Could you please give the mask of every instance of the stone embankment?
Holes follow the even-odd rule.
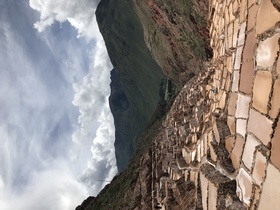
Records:
[[[280,208],[280,124],[279,119],[280,97],[280,59],[279,54],[280,22],[279,2],[268,0],[211,0],[209,4],[209,13],[211,45],[214,54],[212,61],[208,64],[206,72],[202,73],[196,77],[184,87],[176,99],[162,126],[159,134],[153,142],[152,153],[152,204],[154,209],[202,209],[206,210],[223,209],[243,209],[276,210]]]

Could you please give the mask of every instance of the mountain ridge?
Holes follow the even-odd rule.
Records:
[[[153,59],[144,41],[142,28],[138,18],[131,8],[133,3],[129,0],[102,0],[99,4],[96,11],[96,16],[100,31],[104,38],[108,53],[114,68],[115,73],[121,84],[128,101],[130,111],[127,118],[114,118],[114,123],[116,127],[116,134],[115,147],[118,170],[123,171],[127,165],[128,161],[136,147],[139,137],[146,127],[149,120],[161,99],[160,96],[160,84],[165,77],[160,68]],[[115,108],[113,104],[109,104],[114,116],[121,116],[120,113],[113,113],[119,109]]]
[[[170,93],[177,94],[173,89],[183,87],[185,82],[197,76],[199,72],[205,71],[205,62],[211,54],[208,51],[208,35],[203,36],[196,34],[199,41],[195,40],[192,46],[196,46],[203,51],[202,55],[194,61],[200,67],[195,71],[182,67],[174,69],[172,62],[176,62],[176,59],[170,63],[161,63],[158,58],[166,52],[168,56],[170,51],[173,59],[176,54],[182,59],[183,55],[182,52],[183,48],[179,51],[174,51],[172,44],[165,45],[161,48],[152,49],[147,40],[150,31],[144,28],[146,19],[144,20],[137,8],[144,5],[137,6],[135,1],[105,0],[101,0],[96,11],[97,20],[101,32],[104,38],[108,53],[114,67],[111,77],[112,79],[111,87],[112,93],[110,97],[110,105],[114,118],[114,122],[116,126],[116,135],[126,135],[122,138],[117,137],[115,142],[118,167],[120,172],[95,198],[91,197],[78,207],[79,210],[98,209],[150,209],[151,201],[151,181],[152,173],[151,150],[154,137],[158,135],[159,130],[165,117],[173,102],[174,98]],[[129,131],[124,128],[130,124],[133,119],[141,123],[142,128],[141,131],[137,130],[136,126]],[[133,157],[124,164],[123,153],[131,152],[131,148],[133,148]],[[196,31],[196,26],[190,20],[190,15],[182,16],[188,23],[192,27],[192,31]],[[143,59],[147,59],[150,63],[145,62],[144,68],[147,72],[142,76],[142,68],[139,68],[139,62],[143,67]],[[128,106],[123,109],[123,104],[118,102],[118,98],[122,102],[126,97]],[[177,26],[169,28],[168,34],[173,34],[174,30],[178,30]],[[160,36],[163,41],[169,38],[159,29],[154,30],[159,30],[158,34],[163,33],[164,39]],[[177,2],[171,1],[167,1],[171,6]],[[139,91],[139,87],[143,87],[144,92]],[[195,8],[197,9],[197,4],[192,4]],[[187,73],[180,75],[179,71]],[[167,78],[173,81],[168,83]],[[182,4],[183,0],[176,3]],[[150,13],[146,15],[148,17],[153,13]],[[152,27],[158,27],[154,23]],[[149,95],[139,93],[145,92]],[[207,24],[204,29],[207,31]],[[142,1],[147,3],[152,1]],[[159,3],[162,1],[155,1],[154,2]],[[112,100],[116,100],[115,105]],[[193,50],[188,47],[187,50]],[[193,62],[188,64],[192,66]]]
[[[172,102],[167,107],[159,106],[148,126],[143,132],[135,152],[126,169],[115,177],[95,198],[90,198],[77,208],[81,210],[98,209],[115,209],[128,210],[153,209],[192,210],[213,209],[217,210],[226,209],[273,209],[280,204],[279,200],[280,172],[279,153],[280,145],[278,141],[280,136],[279,105],[279,98],[277,94],[279,89],[279,48],[279,24],[280,16],[278,4],[273,1],[209,1],[209,7],[199,4],[207,1],[169,1],[153,0],[139,1],[135,0],[143,10],[144,17],[139,16],[141,21],[145,18],[155,22],[154,27],[162,26],[156,34],[162,30],[164,37],[154,40],[163,42],[172,32],[169,24],[179,25],[175,17],[182,13],[176,10],[185,8],[183,3],[187,3],[189,12],[186,18],[185,22],[191,21],[196,31],[200,31],[197,17],[194,12],[201,8],[208,8],[204,15],[205,21],[211,25],[209,32],[211,39],[210,44],[213,50],[213,57],[209,60],[206,52],[206,59],[197,58],[201,63],[200,73],[193,72],[192,78],[185,77],[177,80],[181,82],[188,80],[183,86]],[[153,58],[155,58],[160,66],[165,65],[164,60],[175,66],[170,55],[175,55],[171,45],[161,45],[157,48],[151,49]],[[154,28],[151,24],[144,23],[145,41],[149,41],[149,37],[153,35]],[[194,47],[194,43],[190,43],[192,51],[186,52],[191,54],[198,49]],[[179,72],[174,67],[174,72],[170,72],[170,78]],[[164,59],[160,62],[160,56],[168,55],[169,59]],[[207,53],[207,43],[202,43]],[[209,41],[208,35],[202,40]],[[265,52],[269,52],[269,56],[264,56]],[[172,6],[165,10],[166,5]],[[167,75],[170,71],[163,70]],[[188,74],[188,69],[183,69]]]

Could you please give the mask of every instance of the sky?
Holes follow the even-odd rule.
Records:
[[[110,92],[110,71],[112,67],[102,37],[99,32],[95,17],[95,10],[100,0],[0,0],[0,148],[0,210],[29,210],[33,209],[48,210],[63,210],[74,209],[89,195],[96,195],[107,183],[100,180],[111,180],[117,172],[114,147],[114,129],[113,118],[109,108],[108,99]]]

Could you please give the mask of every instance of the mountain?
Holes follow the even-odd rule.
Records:
[[[161,99],[160,97],[161,83],[164,79],[164,75],[160,68],[152,57],[144,41],[144,35],[143,30],[138,18],[132,8],[132,2],[128,0],[102,0],[98,6],[96,12],[97,21],[101,32],[104,38],[108,53],[114,67],[113,80],[119,80],[117,88],[114,81],[111,85],[112,93],[110,102],[110,106],[114,117],[114,122],[116,129],[116,135],[115,148],[118,168],[120,172],[125,168],[135,148],[140,135],[146,127],[150,118],[153,114],[157,106]],[[124,95],[118,100],[122,101],[124,96],[127,98],[127,107],[128,111],[122,116],[122,108],[117,106],[123,104],[116,102],[116,96],[113,94],[117,94],[120,86]]]
[[[89,210],[110,209],[130,210],[151,209],[196,210],[211,209],[216,210],[275,209],[279,204],[280,169],[279,154],[280,123],[279,80],[280,69],[279,46],[279,26],[280,14],[279,5],[276,0],[250,1],[158,0],[132,0],[132,7],[131,11],[135,11],[143,28],[145,42],[154,58],[166,76],[175,83],[179,91],[172,97],[173,89],[168,80],[163,81],[164,101],[160,102],[140,138],[135,151],[126,169],[115,177],[96,197],[88,197],[76,210]],[[211,25],[208,33],[207,26]]]
[[[212,57],[212,50],[209,44],[210,42],[207,25],[208,9],[208,0],[202,0],[198,1],[192,0],[167,0],[163,1],[157,0],[133,0],[134,8],[142,24],[144,31],[144,35],[145,41],[153,57],[158,63],[165,74],[167,76],[180,88],[191,78],[204,70],[203,61]]]
[[[134,0],[101,0],[96,11],[97,21],[102,34],[112,63],[114,68],[111,74],[111,87],[110,106],[114,119],[116,130],[115,148],[118,168],[120,172],[100,193],[97,197],[89,197],[76,210],[93,209],[150,209],[152,192],[152,155],[154,139],[160,138],[160,133],[165,132],[163,124],[176,96],[185,83],[196,77],[202,72],[206,71],[205,62],[213,55],[209,43],[207,23],[208,6],[206,1],[187,1],[180,0],[176,1],[170,0],[163,1],[155,0],[140,1]]]
[[[121,87],[123,93],[127,99],[127,111],[122,116],[121,112],[122,108],[117,106],[122,103],[113,103],[110,99],[110,105],[114,118],[114,122],[116,129],[115,151],[116,151],[117,164],[119,171],[123,171],[135,149],[140,136],[146,127],[157,106],[164,99],[165,91],[166,77],[170,79],[171,86],[180,88],[191,78],[203,70],[204,66],[202,61],[212,56],[209,40],[207,25],[207,1],[185,1],[181,0],[176,2],[169,0],[164,3],[161,1],[102,0],[98,6],[96,12],[97,21],[102,34],[112,63],[114,67],[115,74],[114,78],[119,80],[119,87],[114,87],[114,81],[111,85],[112,94],[110,98],[114,98],[114,102],[118,102],[114,92]],[[119,99],[122,101],[123,97]]]

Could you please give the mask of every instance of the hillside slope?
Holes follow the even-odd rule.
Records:
[[[96,13],[99,26],[107,47],[109,55],[114,66],[114,70],[111,75],[112,82],[111,87],[110,106],[114,117],[116,129],[116,151],[118,166],[121,170],[125,168],[124,162],[127,163],[127,154],[131,155],[134,149],[134,154],[127,168],[121,173],[115,177],[111,183],[104,188],[96,198],[90,197],[76,209],[150,209],[152,202],[151,198],[152,176],[152,162],[151,158],[152,152],[152,143],[156,136],[160,137],[164,131],[162,128],[162,123],[166,114],[172,103],[166,106],[156,106],[161,99],[159,94],[162,90],[161,85],[164,77],[162,69],[155,63],[154,58],[163,67],[162,61],[166,59],[163,57],[171,52],[176,54],[173,50],[173,45],[165,44],[160,48],[152,48],[149,44],[147,37],[151,35],[151,31],[142,28],[147,20],[143,19],[143,13],[137,11],[138,17],[136,15],[137,6],[136,3],[128,0],[102,0],[99,5]],[[169,77],[181,88],[184,82],[190,79],[200,72],[204,72],[206,69],[203,62],[212,54],[208,47],[208,36],[206,24],[203,27],[204,32],[200,34],[196,32],[198,26],[190,21],[190,15],[182,15],[182,22],[187,21],[196,37],[192,37],[195,48],[199,48],[202,52],[196,60],[200,68],[196,69],[192,62],[187,62],[189,69],[185,66],[181,66],[174,68],[171,63],[167,63],[168,69],[163,72]],[[195,54],[192,47],[188,45],[179,49],[182,51],[186,50],[188,54]],[[175,33],[182,25],[178,25],[167,29],[169,34]],[[177,9],[181,7],[182,1],[165,1],[170,3],[169,6],[179,3],[176,7]],[[164,44],[166,39],[159,35],[158,39],[163,39],[160,41]],[[141,2],[148,5],[149,1]],[[185,55],[178,51],[181,57]],[[154,24],[153,27],[161,28]],[[163,12],[167,13],[171,8]],[[138,138],[140,140],[136,148]],[[204,8],[207,8],[205,1]],[[198,9],[195,3],[194,8]],[[160,61],[159,56],[163,56]],[[149,126],[144,130],[147,124]],[[205,14],[202,18],[206,18]],[[180,72],[184,74],[177,74]],[[142,130],[138,128],[141,126]]]
[[[143,27],[145,41],[153,56],[164,72],[178,87],[182,87],[188,80],[205,69],[202,62],[212,57],[212,50],[210,47],[210,42],[207,25],[208,7],[208,1],[206,0],[197,1],[193,0],[164,0],[166,1],[158,0],[133,0],[134,9],[139,17]]]
[[[210,2],[209,12],[211,43],[214,55],[211,61],[205,65],[205,70],[188,81],[183,87],[165,116],[146,131],[127,169],[113,180],[97,197],[86,200],[78,209],[125,209],[151,209],[194,210],[211,209],[215,210],[276,209],[280,204],[280,169],[279,154],[280,146],[279,142],[280,136],[280,102],[279,97],[280,83],[279,79],[280,71],[280,59],[279,54],[280,44],[279,25],[280,15],[279,4],[274,0],[246,1],[220,1],[214,0]],[[154,2],[148,0],[144,2]]]
[[[115,144],[118,169],[122,171],[126,166],[129,159],[134,151],[140,135],[144,130],[158,103],[162,100],[164,95],[162,85],[165,80],[164,75],[171,79],[179,89],[190,79],[204,69],[203,62],[213,55],[209,44],[209,38],[206,18],[208,5],[206,1],[196,1],[192,0],[187,2],[183,1],[174,1],[168,0],[164,2],[152,0],[147,1],[115,0],[102,0],[98,6],[96,14],[100,30],[104,38],[109,55],[115,70],[116,77],[122,86],[124,94],[128,101],[130,111],[125,113],[126,117],[121,117],[121,107],[116,107],[118,103],[112,104],[110,99],[110,105],[114,118],[116,130],[116,140]],[[111,86],[112,90],[116,90],[112,84]]]
[[[96,12],[97,21],[101,32],[104,38],[108,53],[115,70],[116,77],[122,85],[123,91],[129,103],[128,108],[131,110],[127,113],[127,117],[120,117],[119,109],[112,102],[110,105],[114,118],[114,122],[116,127],[116,135],[115,148],[118,168],[120,172],[125,168],[135,148],[140,135],[146,127],[148,122],[160,100],[160,88],[164,75],[159,67],[152,57],[144,41],[143,30],[138,18],[132,8],[132,2],[129,0],[102,0],[98,6]]]

